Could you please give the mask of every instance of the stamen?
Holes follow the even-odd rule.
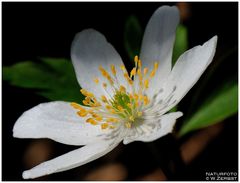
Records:
[[[93,118],[89,118],[85,121],[93,125],[97,125],[98,124]]]
[[[86,91],[88,90],[82,89],[79,91],[85,96],[90,97],[94,97],[94,94],[90,92]]]
[[[140,59],[138,61],[138,67],[141,68],[142,67],[142,63]]]
[[[137,112],[138,117],[141,117],[142,116],[142,112]]]
[[[122,112],[124,111],[123,107],[119,105],[118,107],[117,105],[117,109]]]
[[[101,128],[104,129],[105,129],[110,125],[107,123],[103,123],[102,125],[101,123]]]
[[[148,71],[148,68],[144,68],[144,72],[143,70],[144,74],[145,75],[146,75]]]
[[[95,120],[100,121],[102,121],[103,117],[102,116],[95,113],[93,113],[92,116]]]
[[[99,66],[99,69],[104,77],[108,80],[111,85],[113,85],[114,81],[113,83],[113,80],[107,71],[103,68],[101,67],[103,66]]]
[[[130,121],[134,121],[134,117],[132,116],[130,116],[129,119]]]
[[[82,110],[85,109],[78,104],[74,102],[70,103],[70,105],[74,108],[78,110]]]
[[[101,97],[102,102],[107,103],[108,103],[108,102],[107,98],[103,95]]]
[[[98,78],[94,78],[94,81],[97,85],[99,83],[99,79]]]
[[[103,83],[103,87],[106,89],[107,88],[107,84],[105,83]]]
[[[121,64],[120,69],[125,72],[126,70],[124,65],[122,65]]]
[[[121,121],[126,128],[132,128],[133,124],[139,120],[136,119],[145,117],[142,110],[145,110],[150,101],[147,95],[145,95],[145,90],[148,89],[152,78],[154,77],[157,71],[159,63],[155,61],[153,68],[150,73],[149,68],[145,67],[142,71],[142,63],[138,56],[135,56],[134,59],[135,65],[129,74],[124,65],[121,65],[120,68],[123,72],[122,74],[129,85],[131,85],[129,90],[118,81],[116,68],[112,63],[110,66],[110,73],[101,66],[99,68],[102,76],[108,81],[101,83],[103,88],[108,96],[103,95],[99,97],[88,91],[84,89],[79,90],[86,98],[81,102],[85,105],[89,107],[87,108],[83,107],[75,102],[69,103],[73,108],[77,110],[77,115],[81,117],[87,117],[86,122],[93,125],[97,125],[101,126],[101,129],[113,129],[118,126],[114,126]],[[92,80],[97,84],[99,84],[99,80],[97,77]],[[108,92],[112,89],[113,95]],[[135,83],[136,74],[138,79]]]
[[[120,89],[119,87],[120,92],[125,93],[126,93],[126,88],[124,86],[120,85]]]
[[[111,66],[111,70],[113,75],[116,76],[116,70],[114,65],[112,63]]]
[[[77,113],[80,117],[84,117],[87,116],[88,112],[85,110],[80,110],[82,111],[78,111]]]
[[[137,55],[134,57],[134,61],[137,66],[138,59],[138,56]]]
[[[144,96],[144,105],[145,105],[149,104],[149,100],[147,96]]]
[[[109,118],[105,121],[108,122],[118,122],[120,121],[116,118]]]
[[[144,86],[147,90],[149,87],[149,80],[147,78],[144,82]]]
[[[127,128],[131,128],[131,123],[129,122],[125,122],[125,127]]]
[[[135,77],[136,71],[136,67],[134,67],[130,73],[130,77],[131,79],[134,75]]]

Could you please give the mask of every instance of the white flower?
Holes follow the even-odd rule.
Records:
[[[183,114],[180,112],[166,113],[177,104],[197,81],[212,60],[214,55],[217,41],[217,36],[212,38],[201,46],[197,46],[184,53],[178,60],[172,70],[171,64],[172,54],[176,28],[179,21],[179,13],[176,7],[162,6],[155,11],[148,24],[143,38],[140,57],[135,56],[135,66],[129,76],[119,55],[112,46],[107,41],[103,35],[92,29],[84,30],[76,35],[72,45],[71,54],[73,63],[79,84],[85,89],[80,90],[86,97],[83,102],[86,106],[81,106],[76,103],[58,102],[43,103],[25,112],[17,121],[13,130],[13,136],[20,138],[49,138],[58,142],[70,145],[84,146],[80,148],[41,164],[27,171],[23,172],[23,179],[34,178],[45,175],[66,170],[83,165],[100,157],[109,152],[118,145],[121,141],[125,144],[135,141],[149,142],[157,139],[171,132],[176,121]]]

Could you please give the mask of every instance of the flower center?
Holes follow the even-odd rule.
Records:
[[[129,75],[124,65],[120,66],[123,75],[126,81],[128,86],[124,86],[119,83],[117,72],[114,65],[111,65],[111,76],[104,68],[100,66],[99,69],[102,75],[106,82],[102,81],[102,84],[98,78],[94,78],[94,82],[98,85],[101,84],[107,95],[107,98],[104,94],[100,97],[97,97],[92,93],[84,89],[79,90],[85,97],[83,104],[88,107],[81,106],[75,102],[71,103],[72,107],[78,110],[77,114],[81,117],[86,118],[86,122],[87,122],[93,125],[101,125],[101,129],[114,128],[119,124],[123,122],[126,128],[131,128],[138,120],[143,114],[143,110],[150,102],[150,100],[146,94],[145,95],[146,91],[149,87],[149,82],[154,76],[157,70],[158,66],[157,62],[154,63],[154,67],[152,71],[148,74],[148,68],[142,69],[141,59],[140,61],[136,55],[134,59],[135,63],[135,66],[132,70]],[[112,91],[113,95],[110,95],[110,91]]]

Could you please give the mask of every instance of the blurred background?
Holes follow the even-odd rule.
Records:
[[[179,133],[188,119],[198,110],[202,103],[210,94],[214,96],[215,89],[225,84],[232,83],[236,85],[238,73],[238,3],[234,2],[168,3],[125,2],[109,3],[86,2],[76,3],[44,3],[2,2],[2,65],[6,67],[24,61],[33,61],[38,63],[40,58],[46,57],[70,59],[70,46],[75,34],[80,31],[87,28],[93,28],[104,34],[108,40],[118,51],[127,66],[131,66],[125,40],[126,36],[127,23],[132,15],[136,18],[143,31],[153,12],[161,5],[178,5],[180,12],[182,25],[187,29],[188,48],[202,44],[215,35],[218,35],[217,51],[213,62],[198,82],[180,103],[177,109],[184,113],[184,117],[178,120],[175,132],[151,143],[134,142],[126,146],[121,144],[106,156],[80,167],[71,170],[42,177],[35,180],[163,180],[206,180],[206,172],[238,172],[238,120],[236,110],[225,118],[213,123],[181,135]],[[64,145],[47,139],[16,139],[12,137],[12,128],[18,117],[25,111],[40,103],[49,101],[49,99],[37,94],[37,90],[15,86],[5,79],[2,84],[2,180],[8,181],[23,180],[21,176],[22,172],[44,161],[65,153],[78,147]],[[238,100],[234,96],[232,100]]]

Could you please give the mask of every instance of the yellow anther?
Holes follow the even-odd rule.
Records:
[[[139,100],[141,100],[141,102],[144,98],[144,96],[140,94],[139,95]]]
[[[142,67],[142,63],[140,59],[138,61],[138,67],[141,68]]]
[[[144,105],[146,105],[150,102],[147,96],[144,96]]]
[[[123,72],[124,71],[126,70],[124,65],[121,65],[120,68]]]
[[[150,74],[150,78],[154,77],[158,68],[158,63],[156,61],[154,64],[154,67]]]
[[[118,113],[113,109],[108,110],[113,114],[114,114]]]
[[[130,122],[126,122],[125,125],[126,128],[131,128],[131,123]]]
[[[96,98],[94,97],[93,96],[92,100],[95,104],[96,103],[98,102]]]
[[[142,112],[138,111],[137,114],[138,117],[142,116]]]
[[[103,117],[101,115],[94,113],[93,112],[92,116],[95,120],[100,121],[102,121]]]
[[[144,68],[143,72],[145,76],[147,74],[148,70],[148,68]]]
[[[128,81],[129,85],[133,85],[133,81],[130,79],[128,79]]]
[[[107,123],[103,123],[102,125],[101,123],[101,128],[104,129],[105,129],[110,125]]]
[[[139,107],[139,102],[136,102],[135,105],[137,107]]]
[[[125,79],[127,80],[130,85],[134,84],[133,83],[133,82],[129,77],[128,73],[125,72],[124,75]]]
[[[139,75],[140,84],[140,86],[143,79],[141,71],[141,69],[138,69],[137,71],[138,77]]]
[[[93,109],[89,109],[91,110],[88,110],[89,115],[90,114],[94,114],[94,110]]]
[[[157,62],[155,62],[154,65],[154,69],[157,70],[158,68],[159,63]]]
[[[93,125],[97,125],[99,124],[95,121],[92,121],[91,124]]]
[[[108,102],[107,98],[103,95],[101,97],[102,102],[107,103],[108,103]]]
[[[85,100],[82,101],[84,105],[89,105],[89,102]]]
[[[87,116],[88,112],[85,110],[80,110],[82,111],[78,111],[77,113],[80,117],[84,117]]]
[[[144,82],[144,86],[146,89],[149,88],[149,80],[147,78]]]
[[[90,97],[94,97],[94,94],[90,92],[86,91],[88,90],[82,89],[79,91],[85,96]]]
[[[104,106],[107,108],[105,109],[111,109],[113,108],[109,105]]]
[[[135,65],[136,64],[137,64],[139,59],[138,58],[137,54],[134,58]]]
[[[134,77],[136,73],[136,67],[134,67],[130,73],[130,77],[131,79],[133,75]]]
[[[93,125],[97,125],[98,124],[97,121],[96,122],[93,118],[89,118],[85,121]]]
[[[126,88],[124,86],[120,85],[119,91],[123,93],[126,93]]]
[[[74,108],[79,110],[83,110],[84,108],[80,106],[80,105],[74,102],[70,103],[70,105]]]
[[[99,83],[99,79],[98,78],[94,78],[94,81],[97,85]]]
[[[113,75],[115,76],[116,74],[116,70],[114,65],[112,63],[111,65],[111,70]]]
[[[132,116],[130,116],[129,119],[130,121],[134,121],[134,117]]]
[[[80,92],[84,95],[86,96],[87,92],[85,89],[80,89]]]
[[[99,116],[97,115],[99,114],[97,114],[93,112],[92,111],[92,115],[94,118]]]
[[[107,71],[103,68],[101,67],[103,66],[99,66],[99,69],[104,77],[105,77],[109,75]]]
[[[128,81],[129,77],[128,73],[124,73],[124,76]]]
[[[110,129],[114,129],[115,127],[116,126],[111,126],[113,125],[109,126]]]
[[[101,105],[102,104],[98,102],[96,103],[95,103],[94,107],[100,107]]]
[[[103,83],[103,87],[106,88],[107,86],[107,84],[105,83]]]
[[[129,94],[129,98],[132,100],[134,98],[132,94]]]
[[[119,111],[123,112],[124,110],[122,106],[118,105],[117,108]]]
[[[154,76],[156,72],[155,70],[152,70],[150,74],[151,79],[153,76],[154,78]]]
[[[112,86],[114,82],[113,81],[113,80],[109,74],[107,77],[106,75],[106,77],[110,83]]]
[[[85,121],[89,123],[94,120],[93,118],[89,118]]]
[[[113,82],[113,81],[111,77],[107,71],[103,68],[100,66],[99,69],[104,77],[107,79],[108,79],[108,80],[112,86]]]
[[[85,100],[89,102],[91,102],[91,97],[87,96],[86,98],[85,96]]]
[[[102,121],[104,119],[100,116],[95,118],[97,121]]]
[[[130,103],[129,103],[126,105],[130,108],[132,108],[132,104]]]
[[[105,121],[108,122],[118,122],[120,121],[116,118],[109,118]]]
[[[134,96],[133,96],[135,100],[138,100],[139,98],[138,94],[134,94]]]

